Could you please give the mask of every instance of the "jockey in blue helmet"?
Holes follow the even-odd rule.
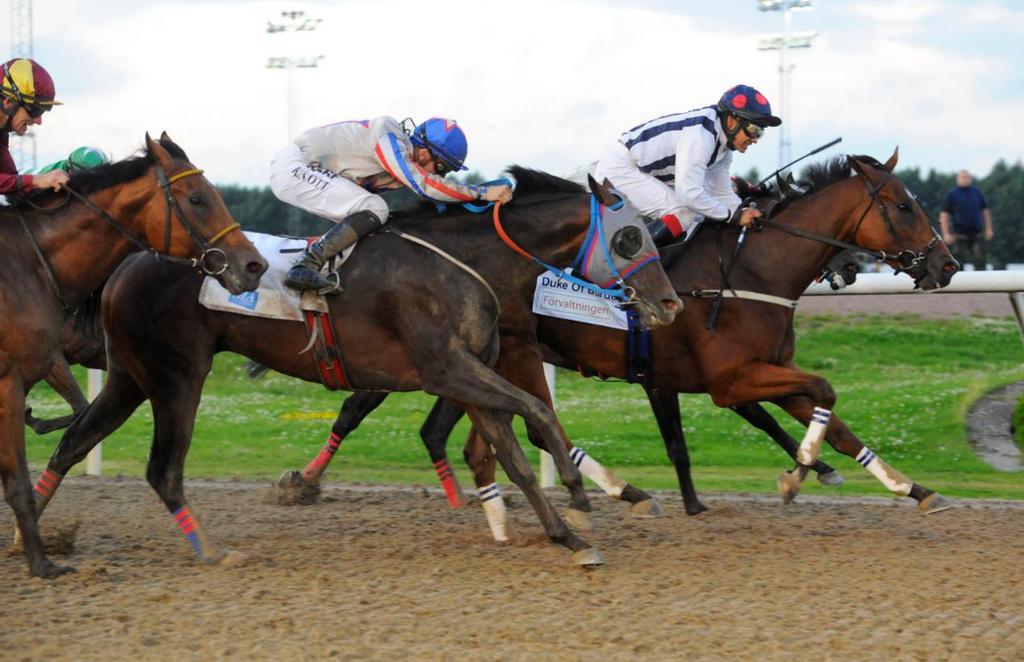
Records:
[[[443,203],[478,201],[510,201],[511,189],[506,185],[490,186],[462,184],[444,177],[447,173],[466,169],[467,143],[465,134],[454,120],[436,117],[426,120],[407,133],[393,117],[383,116],[372,120],[346,121],[308,130],[275,156],[272,163],[271,188],[279,199],[337,224],[310,246],[287,274],[286,284],[297,289],[325,289],[333,285],[319,273],[324,263],[385,223],[390,213],[387,204],[378,192],[405,187],[422,198]]]

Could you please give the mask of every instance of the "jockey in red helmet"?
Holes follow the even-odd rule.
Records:
[[[20,58],[8,61],[0,67],[0,109],[3,115],[0,131],[0,194],[23,194],[35,189],[48,189],[59,190],[68,180],[67,172],[55,170],[41,175],[19,175],[9,148],[9,134],[25,135],[31,125],[42,125],[42,115],[61,102],[55,101],[55,90],[52,78],[44,68],[31,59]]]
[[[685,238],[704,219],[727,221],[731,219],[744,226],[750,226],[760,214],[756,209],[740,209],[741,200],[734,192],[729,172],[734,150],[742,153],[761,138],[765,127],[780,125],[782,120],[772,114],[767,98],[748,85],[737,85],[726,91],[715,105],[660,117],[641,124],[625,132],[596,165],[595,175],[599,181],[606,179],[636,207],[655,220],[649,228],[656,243],[660,245]]]
[[[505,185],[491,186],[460,184],[443,176],[449,172],[466,169],[463,163],[468,152],[465,133],[452,119],[432,118],[415,127],[408,135],[394,118],[384,116],[371,120],[341,122],[308,130],[275,156],[272,164],[271,189],[279,199],[337,224],[310,246],[287,274],[285,284],[297,289],[325,289],[333,285],[319,273],[324,263],[382,225],[390,215],[387,203],[377,192],[406,187],[421,198],[445,203],[483,200],[506,202],[511,199],[511,189]]]

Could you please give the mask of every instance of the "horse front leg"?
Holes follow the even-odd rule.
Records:
[[[864,445],[849,429],[836,414],[832,414],[826,433],[827,442],[836,450],[854,459],[881,483],[895,495],[913,498],[917,502],[919,511],[923,514],[937,513],[951,508],[952,504],[938,493],[915,482],[883,460],[879,455]],[[815,406],[805,398],[793,397],[780,400],[777,404],[782,407],[796,419],[802,422],[814,416]]]
[[[684,433],[682,429],[678,393],[661,389],[645,389],[669,458],[676,470],[686,514],[692,516],[697,515],[709,509],[700,501],[696,492],[690,469],[691,464]]]
[[[42,539],[39,533],[35,507],[25,451],[24,424],[25,397],[24,384],[16,368],[9,368],[6,374],[0,378],[0,478],[3,484],[5,500],[14,511],[25,555],[28,562],[30,576],[50,578],[74,571],[72,567],[58,566],[51,562],[44,552]]]
[[[470,431],[463,452],[465,461],[472,471],[478,497],[493,538],[498,542],[508,541],[506,504],[496,481],[496,458],[489,445],[474,425]]]

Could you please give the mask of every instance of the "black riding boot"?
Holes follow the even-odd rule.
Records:
[[[284,283],[289,287],[300,290],[321,289],[330,287],[334,284],[322,276],[320,271],[326,261],[339,254],[362,238],[380,227],[383,223],[372,211],[364,210],[350,215],[338,223],[319,239],[308,246],[301,257],[287,273]]]
[[[668,225],[661,218],[656,219],[651,219],[647,224],[647,228],[656,247],[660,248],[677,241],[682,241],[685,237],[685,232],[678,234],[674,234]]]

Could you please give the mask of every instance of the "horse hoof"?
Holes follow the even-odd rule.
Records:
[[[319,481],[307,479],[302,473],[296,470],[285,470],[275,485],[269,498],[272,503],[285,506],[296,505],[311,505],[319,502],[321,495],[321,487]]]
[[[38,571],[33,571],[30,573],[34,576],[46,579],[53,579],[61,575],[70,574],[77,572],[75,568],[70,566],[59,566],[47,561],[47,564]]]
[[[595,568],[603,566],[605,562],[602,555],[597,549],[590,547],[574,552],[572,556],[572,560],[575,565],[581,566],[587,568]]]
[[[784,471],[778,479],[777,484],[780,495],[784,504],[790,505],[799,493],[801,486],[801,482],[799,476],[796,472]]]
[[[224,554],[219,561],[219,565],[226,567],[233,567],[242,565],[248,562],[249,558],[245,553],[232,550]]]
[[[591,530],[592,526],[589,514],[583,511],[571,508],[567,508],[563,513],[563,517],[569,526],[576,530],[588,531]]]
[[[831,470],[833,471],[817,475],[817,479],[821,484],[831,486],[842,486],[845,482],[845,480],[837,470]]]
[[[941,512],[952,508],[953,504],[938,493],[933,493],[919,502],[918,507],[919,511],[925,515]]]
[[[695,516],[700,514],[709,510],[710,509],[698,500],[693,503],[688,503],[684,504],[685,506],[686,514],[689,516]]]
[[[635,518],[644,519],[652,519],[662,516],[663,512],[659,502],[653,497],[634,504],[630,507],[630,515]]]

